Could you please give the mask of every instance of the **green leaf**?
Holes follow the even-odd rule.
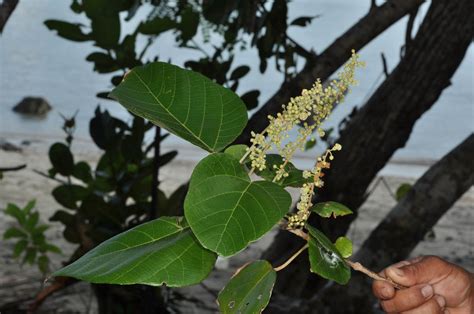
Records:
[[[7,208],[5,209],[5,213],[10,216],[14,218],[22,225],[26,222],[26,213],[23,211],[17,206],[15,204],[9,203],[8,205],[7,203]]]
[[[72,174],[74,167],[74,163],[73,156],[68,146],[62,143],[54,143],[50,148],[49,153],[49,157],[52,165],[57,172],[64,176],[68,176]]]
[[[81,161],[77,163],[76,163],[74,167],[72,175],[76,178],[86,183],[92,180],[91,168],[90,167],[86,162],[82,161]]]
[[[36,200],[31,200],[31,202],[30,200],[24,208],[23,207],[23,212],[27,215],[32,211],[30,210],[34,208],[36,204]]]
[[[340,237],[336,240],[335,245],[335,246],[343,258],[347,258],[351,256],[353,252],[353,245],[351,240],[346,237]]]
[[[205,279],[212,269],[216,259],[216,255],[202,247],[195,238],[187,224],[179,217],[164,217],[143,224],[117,235],[101,244],[73,263],[54,273],[53,276],[68,276],[95,283],[124,284],[144,284],[156,286],[164,284],[168,286],[183,286],[195,284]]]
[[[231,256],[245,248],[249,243],[258,239],[273,227],[287,212],[291,204],[291,198],[288,192],[275,183],[264,181],[251,182],[248,175],[240,163],[233,157],[224,153],[217,153],[204,158],[195,168],[191,178],[189,190],[184,203],[185,216],[195,235],[203,246],[223,256]]]
[[[410,190],[412,187],[412,185],[407,183],[404,183],[400,185],[397,190],[395,196],[397,202],[401,200]]]
[[[218,299],[219,308],[222,313],[261,313],[268,304],[271,296],[273,287],[276,279],[276,273],[270,263],[266,261],[260,260],[252,263],[239,270],[219,294]]]
[[[57,187],[52,191],[52,195],[59,204],[67,208],[72,209],[77,209],[77,202],[84,199],[88,194],[88,190],[84,187],[77,185],[62,185]]]
[[[46,255],[42,255],[37,259],[38,267],[43,274],[47,273],[49,270],[49,260],[47,256]]]
[[[30,232],[34,230],[34,228],[37,224],[39,220],[39,213],[35,211],[31,214],[29,216],[25,224],[24,228]]]
[[[240,144],[238,145],[233,145],[225,149],[224,153],[228,154],[238,160],[238,161],[246,154],[248,147],[247,145]]]
[[[91,35],[96,42],[98,46],[105,49],[109,49],[113,48],[117,45],[120,38],[121,27],[119,15],[118,13],[114,14],[106,15],[102,15],[99,17],[95,17],[91,19],[91,26],[92,30]]]
[[[23,259],[22,263],[27,263],[31,265],[35,262],[36,257],[37,253],[37,250],[34,248],[28,248],[26,252],[26,254]]]
[[[142,22],[138,28],[138,31],[143,34],[148,35],[158,35],[162,33],[172,29],[176,27],[177,23],[170,18],[168,17],[163,17],[157,16],[152,19],[148,21]]]
[[[349,281],[351,274],[349,266],[347,265],[337,249],[325,235],[316,229],[308,225],[305,227],[308,229],[310,237],[308,241],[309,245],[309,250],[310,270],[324,278],[335,281],[340,284],[345,284]]]
[[[200,18],[199,13],[195,12],[192,8],[193,7],[189,6],[182,12],[181,21],[179,25],[179,29],[181,30],[181,39],[183,43],[185,43],[194,37],[197,31],[199,24]]]
[[[316,146],[317,142],[315,138],[313,138],[309,139],[305,144],[305,146],[304,150],[306,151],[311,149]]]
[[[230,79],[231,80],[237,80],[241,78],[246,75],[250,71],[250,67],[246,66],[240,66],[236,68],[235,68],[231,74]]]
[[[241,96],[242,101],[244,102],[247,108],[247,110],[250,110],[256,108],[258,105],[258,99],[260,95],[260,91],[256,90],[252,90],[246,93]]]
[[[289,161],[285,168],[288,174],[289,175],[276,182],[276,183],[285,187],[289,186],[294,187],[301,187],[305,183],[311,181],[311,178],[307,179],[303,177],[303,171],[298,169]],[[274,154],[268,154],[266,157],[266,168],[262,171],[256,171],[256,174],[267,180],[272,181],[275,176],[276,172],[275,166],[279,167],[280,165],[284,163],[283,159],[280,155]]]
[[[309,25],[315,17],[316,18],[320,16],[318,15],[314,16],[302,16],[295,19],[290,23],[290,26],[296,26],[305,27]]]
[[[74,24],[63,21],[57,20],[48,20],[44,22],[48,29],[57,31],[58,36],[62,37],[69,40],[74,41],[81,42],[91,40],[91,36],[88,34],[84,34],[81,29],[81,24]]]
[[[19,241],[18,241],[15,246],[13,252],[13,257],[18,258],[21,254],[26,248],[28,244],[28,241],[24,239],[23,239]]]
[[[129,110],[139,116],[143,117],[190,142],[211,152],[220,151],[228,145],[241,133],[247,122],[247,115],[245,106],[239,97],[231,91],[215,83],[202,75],[167,63],[155,62],[134,69],[128,73],[120,85],[111,92],[110,96],[118,101]]]
[[[26,238],[29,236],[25,232],[15,227],[11,227],[5,231],[3,235],[3,237],[6,241],[6,239],[15,238]]]
[[[335,218],[339,216],[343,216],[354,213],[349,209],[349,208],[342,204],[336,202],[330,201],[331,202],[326,202],[318,203],[311,208],[311,210],[321,216],[321,217],[328,218],[332,216]]]

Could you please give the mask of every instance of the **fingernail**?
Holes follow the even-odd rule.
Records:
[[[421,289],[421,291],[422,295],[426,298],[428,298],[432,296],[434,291],[433,290],[432,286],[431,285],[427,285],[425,286]]]
[[[435,299],[441,308],[444,308],[446,304],[446,302],[444,298],[440,296],[436,296]]]

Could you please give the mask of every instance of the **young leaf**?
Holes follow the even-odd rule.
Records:
[[[26,222],[26,213],[23,211],[17,206],[15,204],[9,203],[6,208],[5,211],[6,214],[14,218],[22,225]]]
[[[400,185],[397,190],[395,196],[397,202],[401,200],[410,190],[412,187],[412,185],[407,183],[404,183]]]
[[[335,245],[335,246],[343,258],[347,258],[351,256],[353,252],[353,246],[352,241],[345,237],[340,237],[336,240]]]
[[[13,257],[19,257],[21,253],[25,250],[28,244],[28,241],[24,239],[23,239],[19,241],[18,241],[15,246],[13,252]]]
[[[95,283],[124,284],[144,284],[156,286],[164,284],[175,287],[195,284],[205,279],[213,267],[216,259],[215,254],[203,248],[195,238],[185,221],[177,217],[164,217],[145,223],[115,236],[99,245],[76,261],[54,273],[53,276],[68,276]]]
[[[15,227],[11,227],[5,231],[3,235],[3,237],[6,241],[6,239],[15,238],[27,238],[28,236],[28,234],[21,230]]]
[[[340,284],[345,284],[349,281],[351,274],[350,269],[337,249],[325,235],[316,229],[308,225],[305,227],[308,229],[310,237],[308,241],[309,245],[309,250],[310,270],[324,278],[335,281]]]
[[[241,99],[233,92],[217,84],[200,74],[169,64],[161,62],[155,62],[134,69],[126,75],[122,83],[111,92],[110,96],[118,101],[129,110],[137,115],[145,118],[157,125],[210,152],[216,152],[221,150],[229,144],[241,133],[247,122],[247,114],[245,106]]]
[[[244,156],[247,151],[248,147],[247,145],[240,144],[238,145],[233,145],[225,149],[224,153],[228,154],[239,160]]]
[[[349,209],[349,208],[342,204],[336,202],[330,201],[331,202],[326,202],[318,203],[311,208],[311,210],[321,216],[321,217],[328,218],[332,216],[335,218],[339,216],[343,216],[354,213]]]
[[[248,175],[242,166],[234,157],[224,153],[217,153],[204,158],[195,168],[191,178],[189,190],[184,203],[185,216],[200,243],[205,247],[223,256],[231,256],[245,248],[249,243],[258,239],[273,227],[287,212],[291,204],[291,198],[288,192],[275,183],[264,181],[251,182]]]
[[[260,260],[252,263],[239,270],[219,294],[218,301],[220,311],[225,314],[229,313],[261,313],[268,304],[276,278],[276,273],[270,263],[266,261]]]

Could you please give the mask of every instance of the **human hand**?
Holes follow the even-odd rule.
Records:
[[[432,256],[425,256],[406,261],[402,261],[387,268],[379,274],[383,277],[389,278],[393,281],[408,288],[396,291],[390,283],[383,281],[374,281],[372,286],[374,295],[378,298],[384,311],[388,313],[419,314],[435,314],[439,313],[448,314],[474,314],[474,275],[460,267],[445,261],[438,257]]]

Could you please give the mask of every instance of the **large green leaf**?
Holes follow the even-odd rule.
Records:
[[[252,263],[246,266],[235,274],[229,282],[219,294],[218,299],[219,308],[222,313],[261,313],[264,308],[268,305],[276,278],[276,273],[268,261],[259,260]]]
[[[68,276],[95,283],[126,284],[138,284],[180,286],[196,284],[205,279],[212,269],[216,259],[215,254],[203,248],[195,238],[184,220],[177,217],[163,217],[153,221],[143,224],[118,235],[104,242],[83,256],[75,262],[54,273],[53,276]]]
[[[194,144],[211,152],[220,151],[229,144],[241,133],[247,122],[247,114],[245,105],[235,93],[215,83],[201,74],[180,68],[171,64],[156,62],[147,65],[135,68],[127,75],[122,83],[111,92],[110,96],[118,101],[129,110],[139,116],[143,117]]]
[[[310,270],[326,279],[333,280],[340,284],[345,284],[349,281],[351,274],[350,269],[337,249],[325,235],[316,229],[308,225],[306,227],[308,230],[310,236],[308,240],[309,246],[309,250]]]
[[[223,256],[230,256],[245,248],[249,243],[258,239],[273,227],[287,212],[291,204],[291,197],[282,187],[274,183],[263,181],[251,182],[248,175],[242,166],[233,156],[223,153],[211,154],[201,161],[195,168],[191,178],[189,190],[184,205],[185,215],[194,233],[203,246]]]

